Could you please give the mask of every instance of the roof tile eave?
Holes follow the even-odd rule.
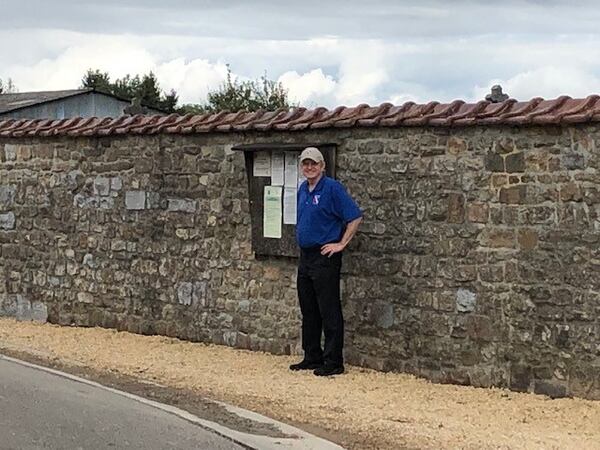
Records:
[[[400,106],[384,103],[378,106],[363,104],[353,107],[339,106],[332,110],[321,107],[310,110],[303,108],[281,109],[274,111],[240,112],[232,113],[226,111],[196,115],[145,116],[141,115],[112,118],[75,118],[58,120],[46,119],[0,119],[0,137],[46,136],[84,136],[184,134],[217,132],[222,133],[252,131],[262,132],[271,130],[292,131],[363,127],[398,127],[431,126],[440,127],[490,125],[548,125],[566,123],[596,122],[600,120],[600,95],[594,94],[585,98],[575,99],[565,96],[547,100],[538,97],[522,103],[512,98],[498,104],[482,100],[476,103],[469,103],[459,100],[448,103],[430,102],[426,104],[407,102]]]

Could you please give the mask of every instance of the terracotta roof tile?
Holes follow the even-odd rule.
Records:
[[[444,104],[433,102],[422,104],[408,102],[397,106],[387,103],[376,106],[362,104],[355,107],[340,107],[330,110],[321,107],[310,110],[304,108],[282,109],[275,111],[239,112],[221,112],[216,114],[152,116],[139,115],[114,118],[75,118],[58,120],[40,119],[12,119],[0,120],[0,137],[53,136],[101,136],[135,134],[180,134],[241,131],[294,130],[335,128],[371,127],[429,126],[513,125],[579,123],[600,121],[600,95],[591,95],[586,98],[575,99],[565,96],[549,100],[535,98],[525,102],[517,102],[513,98],[497,104],[484,101],[469,104],[459,100]]]

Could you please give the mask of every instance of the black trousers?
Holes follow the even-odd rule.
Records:
[[[301,249],[301,253],[298,271],[297,286],[299,302],[302,315],[302,346],[305,353],[304,359],[313,362],[323,361],[327,366],[343,366],[343,354],[344,324],[340,296],[340,272],[342,260],[342,253],[337,253],[329,257],[320,254],[320,246],[308,249]],[[325,337],[324,348],[321,347],[321,338],[323,332]]]

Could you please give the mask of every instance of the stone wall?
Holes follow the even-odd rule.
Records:
[[[299,352],[299,317],[295,289],[295,260],[288,258],[255,258],[251,248],[247,188],[243,154],[231,150],[232,145],[265,142],[338,142],[337,174],[365,211],[365,220],[343,261],[343,303],[347,323],[346,360],[382,370],[407,371],[436,381],[526,390],[558,396],[573,395],[600,399],[600,151],[596,147],[600,132],[595,124],[567,127],[372,128],[292,132],[102,137],[98,138],[0,138],[0,314],[87,326],[98,325],[147,334],[160,334],[277,353]]]

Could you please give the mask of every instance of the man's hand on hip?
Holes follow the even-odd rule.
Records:
[[[334,254],[343,251],[345,247],[346,246],[341,243],[328,243],[330,244],[326,244],[321,247],[321,254],[330,257]]]

